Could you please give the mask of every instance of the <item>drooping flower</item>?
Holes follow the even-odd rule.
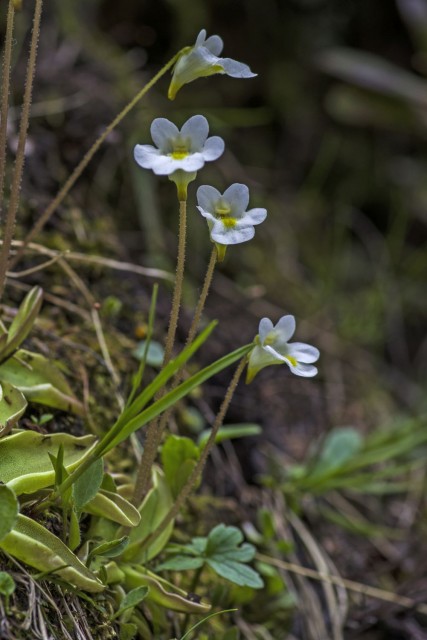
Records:
[[[179,194],[183,197],[184,191],[186,197],[186,190],[188,183],[195,179],[197,171],[203,167],[206,162],[215,160],[221,156],[224,150],[224,141],[218,135],[208,138],[209,124],[205,117],[201,115],[195,115],[185,122],[181,129],[165,118],[158,118],[153,121],[150,129],[152,138],[156,146],[136,144],[134,151],[135,160],[141,167],[152,170],[156,175],[166,175],[177,184]]]
[[[212,241],[216,243],[219,257],[224,255],[226,246],[236,244],[247,241],[253,238],[255,234],[254,226],[264,221],[267,215],[266,208],[257,208],[246,210],[249,203],[249,190],[246,185],[237,183],[232,185],[222,194],[214,187],[207,185],[200,186],[197,192],[198,209],[207,221]]]
[[[249,356],[247,376],[246,383],[251,382],[256,374],[266,366],[286,363],[294,374],[305,377],[314,377],[319,370],[312,364],[318,360],[320,354],[318,349],[310,345],[297,342],[292,343],[288,342],[295,332],[295,318],[291,314],[281,317],[275,327],[270,319],[264,318],[260,321],[259,332],[255,339],[255,345]]]
[[[204,77],[219,73],[228,75],[237,78],[250,78],[258,75],[251,71],[248,65],[229,58],[222,58],[218,57],[222,51],[224,45],[222,39],[216,35],[211,36],[206,39],[207,31],[204,29],[199,33],[194,46],[185,48],[175,65],[172,80],[168,92],[168,96],[172,101],[181,87],[186,84],[200,77]]]

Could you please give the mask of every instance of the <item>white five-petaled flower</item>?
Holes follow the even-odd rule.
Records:
[[[237,183],[232,185],[222,194],[214,187],[206,185],[200,186],[197,192],[198,208],[201,214],[206,218],[209,227],[211,240],[219,245],[232,245],[247,241],[253,238],[255,234],[254,226],[264,221],[267,215],[266,208],[257,208],[246,210],[249,203],[249,190],[246,185]]]
[[[260,322],[259,333],[255,339],[255,345],[249,356],[247,376],[247,383],[251,382],[255,375],[266,366],[286,363],[294,374],[305,377],[312,377],[316,375],[318,370],[312,363],[316,362],[320,355],[318,349],[310,345],[296,342],[292,343],[287,342],[295,333],[295,318],[291,314],[281,317],[275,327],[270,319],[264,317]]]
[[[152,138],[156,146],[136,144],[134,151],[135,160],[141,167],[152,170],[157,175],[170,175],[179,170],[189,173],[196,172],[204,166],[205,162],[215,160],[221,156],[224,150],[224,141],[218,135],[208,138],[209,128],[208,122],[203,115],[196,115],[187,120],[180,131],[175,124],[164,118],[158,118],[153,121],[150,129]]]
[[[194,46],[184,49],[174,68],[172,80],[168,92],[168,97],[173,100],[181,87],[186,84],[200,77],[209,76],[215,74],[226,74],[232,77],[239,78],[250,78],[258,75],[251,71],[248,65],[229,58],[222,58],[218,57],[222,51],[224,45],[222,39],[216,35],[211,36],[206,39],[207,34],[205,29],[200,31]]]

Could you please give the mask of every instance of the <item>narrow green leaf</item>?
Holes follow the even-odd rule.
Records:
[[[158,290],[158,284],[154,284],[150,304],[148,319],[147,333],[143,352],[140,358],[140,364],[138,370],[133,378],[132,389],[126,404],[127,409],[132,403],[142,381],[148,356],[154,327]]]
[[[215,443],[219,444],[224,441],[234,439],[259,435],[262,431],[261,425],[250,423],[241,423],[243,424],[225,425],[219,429],[215,439]],[[200,434],[198,441],[199,448],[203,449],[210,435],[211,430],[207,429]]]
[[[78,515],[76,513],[73,507],[70,511],[69,531],[68,540],[68,544],[69,548],[73,551],[80,546],[81,542],[81,535]]]
[[[0,485],[0,541],[12,530],[18,518],[19,506],[15,493],[12,489],[5,485]]]
[[[4,361],[8,358],[15,352],[30,333],[32,329],[41,307],[43,295],[43,290],[39,287],[33,287],[29,292],[20,306],[17,314],[8,331],[7,343],[0,355],[0,361]]]
[[[183,398],[194,389],[213,376],[242,358],[250,352],[252,344],[240,348],[221,358],[192,376],[164,396],[127,423],[123,425],[118,434],[106,447],[103,453],[106,453],[126,439],[133,433]]]

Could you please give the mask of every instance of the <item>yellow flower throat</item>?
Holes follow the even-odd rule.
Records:
[[[215,213],[216,217],[220,219],[226,228],[233,228],[236,226],[237,220],[230,215],[231,211],[230,207],[224,203],[218,203],[215,209]]]

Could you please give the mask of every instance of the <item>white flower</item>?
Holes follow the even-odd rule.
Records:
[[[249,201],[249,189],[245,184],[232,184],[223,194],[213,187],[206,185],[199,187],[197,192],[198,208],[201,214],[206,218],[209,227],[211,240],[220,245],[232,245],[247,241],[253,238],[255,234],[254,226],[264,221],[267,215],[266,208],[256,208],[246,211]]]
[[[286,363],[294,374],[305,377],[312,377],[316,375],[318,370],[311,364],[318,360],[320,354],[318,349],[307,344],[295,342],[291,343],[287,342],[295,333],[295,318],[291,314],[281,317],[275,327],[269,318],[263,318],[260,322],[258,335],[255,339],[255,346],[249,356],[247,382],[251,382],[255,375],[266,366]]]
[[[224,150],[224,142],[218,135],[208,138],[209,128],[208,122],[203,115],[195,115],[188,120],[180,130],[171,122],[164,118],[158,118],[153,121],[150,129],[152,138],[156,146],[148,145],[136,145],[134,151],[135,160],[141,167],[152,170],[157,175],[170,175],[179,170],[189,173],[196,172],[204,166],[205,162],[215,160],[221,156]]]
[[[248,78],[256,76],[257,74],[252,73],[248,65],[229,58],[222,58],[218,57],[224,47],[222,39],[216,35],[211,36],[206,39],[206,29],[200,31],[194,46],[184,49],[174,68],[172,80],[168,92],[168,97],[173,101],[179,89],[184,85],[200,77],[209,76],[215,74],[226,74],[232,77],[239,78]]]

